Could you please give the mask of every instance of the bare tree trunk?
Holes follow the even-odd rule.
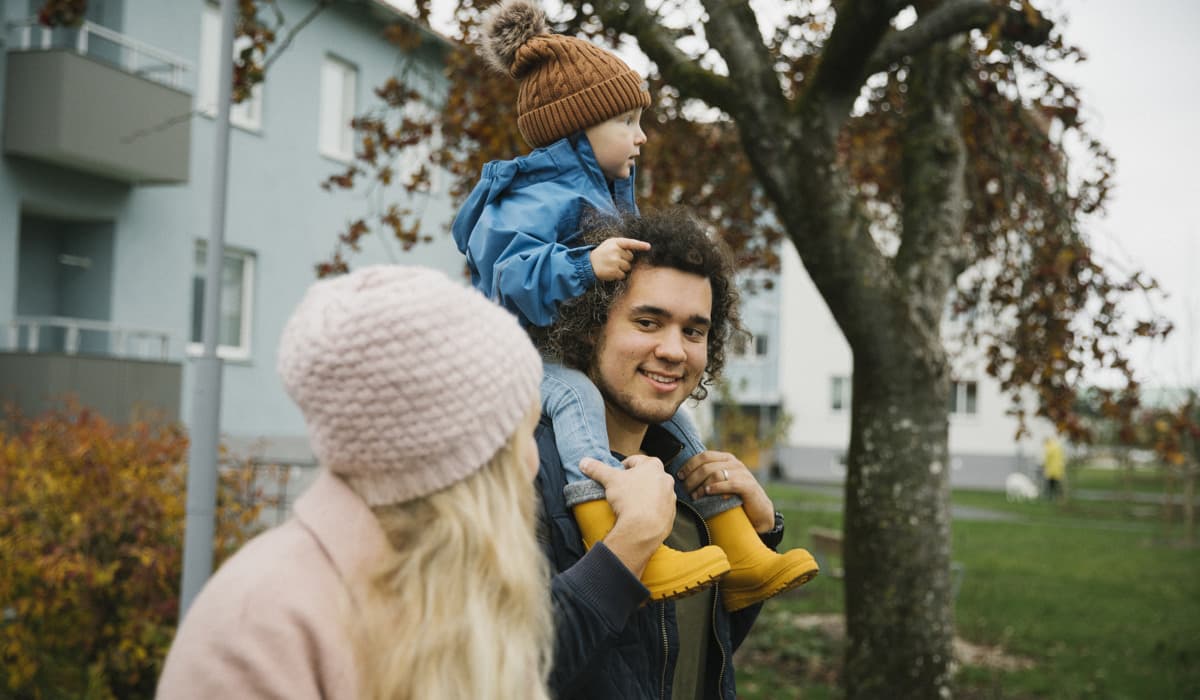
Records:
[[[855,343],[851,440],[846,496],[846,596],[848,643],[845,670],[849,698],[915,698],[948,697],[951,691],[953,613],[950,574],[949,462],[947,400],[951,380],[940,331],[947,295],[958,263],[954,244],[964,224],[966,151],[960,134],[962,42],[956,39],[921,52],[912,60],[911,98],[904,134],[902,243],[894,261],[898,284],[895,293],[882,308],[856,310],[876,331],[870,341]]]
[[[894,361],[879,361],[879,356],[855,361],[851,437],[846,488],[845,551],[848,646],[845,667],[846,691],[849,698],[928,698],[949,690],[953,627],[949,571],[950,534],[946,400],[948,380],[942,367],[917,365],[897,351]]]

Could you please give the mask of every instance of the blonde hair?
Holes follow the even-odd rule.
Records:
[[[372,508],[392,547],[365,584],[358,608],[349,619],[363,698],[549,698],[546,688],[552,645],[548,565],[537,544],[535,534],[536,500],[528,467],[527,438],[538,418],[535,410],[488,463],[472,475],[434,494],[410,502]]]

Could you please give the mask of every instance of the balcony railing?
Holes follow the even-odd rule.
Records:
[[[61,351],[68,355],[77,355],[80,350],[81,334],[85,332],[106,334],[108,340],[106,349],[108,354],[114,357],[122,357],[167,360],[169,351],[169,333],[160,330],[140,329],[115,325],[109,322],[56,316],[30,316],[13,318],[8,327],[8,348],[13,351],[24,351],[36,354],[42,346],[41,337],[43,329],[60,329],[65,333]],[[24,347],[20,344],[23,336],[25,341]]]
[[[183,88],[183,74],[191,68],[190,63],[184,59],[87,20],[77,27],[45,27],[34,19],[24,21],[9,24],[8,43],[10,50],[43,50],[73,48],[77,53],[110,62],[129,72],[177,89]]]
[[[241,460],[224,458],[219,467],[224,470],[242,474],[238,482],[242,487],[238,495],[239,500],[246,506],[261,505],[259,523],[268,527],[282,524],[291,514],[295,501],[315,479],[318,473],[317,464],[313,461],[298,462],[252,458]]]

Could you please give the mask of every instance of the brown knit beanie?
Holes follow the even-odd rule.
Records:
[[[639,75],[613,53],[578,38],[550,33],[544,11],[531,0],[507,0],[492,11],[484,22],[482,54],[493,67],[521,82],[517,104],[519,131],[535,149],[634,109],[649,107],[650,99]]]
[[[456,283],[438,271],[419,267],[380,264],[312,284],[286,325],[278,348],[278,369],[287,391],[305,416],[312,449],[322,465],[345,480],[370,507],[398,503],[425,496],[474,474],[498,452],[537,401],[542,371],[540,357],[513,316],[472,289]]]

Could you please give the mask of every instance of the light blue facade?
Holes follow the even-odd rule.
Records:
[[[696,418],[712,447],[734,449],[730,444],[720,444],[718,426],[726,419],[728,410],[736,410],[754,419],[760,440],[775,435],[785,410],[780,381],[780,329],[781,295],[777,275],[763,272],[745,272],[738,279],[742,290],[739,311],[743,327],[749,336],[744,343],[734,342],[726,347],[726,361],[722,374],[723,387],[714,387],[706,401],[691,405],[696,412]],[[758,456],[742,455],[757,467],[763,467],[765,475],[776,460],[772,452]]]
[[[778,406],[781,401],[779,378],[780,353],[780,323],[781,301],[778,276],[766,273],[754,273],[743,278],[753,291],[742,293],[740,311],[743,324],[752,337],[743,351],[729,356],[724,373],[729,382],[733,397],[739,404],[757,406]]]
[[[249,358],[225,363],[221,413],[222,434],[236,438],[286,442],[299,440],[304,431],[300,415],[285,394],[275,372],[275,347],[288,315],[314,277],[314,266],[331,255],[337,236],[349,222],[379,208],[381,200],[355,193],[322,191],[318,183],[346,167],[318,151],[321,62],[329,54],[357,68],[356,113],[382,106],[372,91],[409,60],[424,61],[427,74],[441,76],[441,42],[431,36],[410,59],[382,38],[384,26],[401,18],[376,1],[338,3],[320,13],[271,66],[263,88],[260,130],[232,129],[225,245],[254,255]],[[123,327],[160,330],[168,336],[167,360],[184,364],[181,413],[186,422],[192,398],[187,348],[192,326],[192,299],[197,240],[209,237],[215,130],[212,118],[194,112],[189,120],[190,146],[187,183],[175,185],[130,184],[15,155],[0,157],[0,348],[8,325],[16,316],[78,314]],[[182,88],[197,95],[203,1],[109,0],[97,4],[98,19],[123,35],[175,55],[191,64]],[[401,188],[393,187],[383,195],[423,213],[423,228],[435,241],[403,253],[399,244],[373,232],[350,262],[354,267],[378,261],[429,265],[461,278],[464,262],[445,231],[453,212],[444,193],[408,202]],[[64,270],[63,246],[88,248],[90,267]],[[278,4],[292,25],[309,12],[313,2],[282,0]],[[5,22],[28,20],[25,2],[5,2]],[[58,233],[39,237],[35,228],[43,221],[56,222]],[[74,274],[80,279],[47,282],[55,275]],[[7,59],[0,54],[0,82],[7,71]]]

